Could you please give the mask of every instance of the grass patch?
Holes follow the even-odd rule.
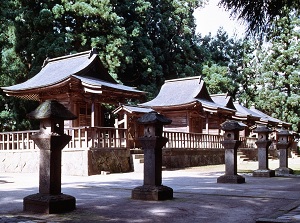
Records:
[[[296,175],[300,175],[300,170],[292,170],[295,172],[292,174]]]
[[[253,173],[253,170],[239,170],[236,172],[241,173]]]

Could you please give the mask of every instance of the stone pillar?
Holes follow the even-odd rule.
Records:
[[[258,151],[258,169],[253,172],[253,176],[256,177],[274,177],[275,175],[275,171],[273,170],[269,170],[268,163],[268,149],[272,142],[273,141],[269,140],[269,136],[268,134],[273,131],[272,130],[265,126],[258,126],[253,132],[259,133],[258,134],[258,138],[256,142],[257,147]]]
[[[168,139],[162,136],[163,129],[163,125],[170,124],[171,120],[155,112],[150,112],[138,119],[138,122],[144,126],[144,136],[139,138],[141,144],[144,151],[144,185],[137,187],[132,190],[132,199],[145,200],[165,200],[173,198],[173,189],[169,187],[162,185],[162,147],[167,143]]]
[[[30,195],[23,199],[23,207],[24,211],[52,214],[53,213],[60,213],[74,210],[76,207],[76,199],[72,196],[61,193],[61,151],[67,144],[71,140],[71,136],[64,134],[64,120],[70,120],[78,118],[75,116],[61,104],[53,100],[43,102],[35,111],[28,114],[29,118],[40,120],[40,131],[31,137],[32,139],[40,149],[39,182],[39,193]]]
[[[243,130],[245,127],[245,125],[236,121],[232,120],[228,120],[221,124],[221,128],[224,132],[225,130],[224,137],[224,141],[221,142],[224,147],[225,151],[225,174],[222,176],[218,177],[217,182],[218,183],[245,183],[245,179],[244,177],[237,174],[237,150],[241,143],[241,141],[239,141],[239,131]]]
[[[292,140],[292,134],[290,134],[288,130],[282,130],[277,133],[277,141],[276,146],[279,151],[279,168],[275,169],[275,173],[278,175],[291,174],[293,174],[293,170],[288,167],[288,148],[290,147]]]

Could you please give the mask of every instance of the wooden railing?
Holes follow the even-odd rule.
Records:
[[[93,147],[96,148],[121,148],[126,147],[126,129],[117,128],[95,127],[77,127],[73,128],[65,128],[65,134],[72,136],[72,138],[65,148],[66,149],[88,149]],[[0,132],[0,150],[34,150],[38,148],[30,137],[31,135],[35,134],[40,130],[33,130],[29,131],[7,132]]]
[[[74,128],[65,128],[65,134],[72,136],[72,138],[65,148],[66,149],[78,149],[101,148],[126,148],[127,144],[127,130],[122,128],[96,127],[74,127]],[[223,139],[223,135],[212,135],[196,133],[174,132],[163,132],[163,136],[169,139],[164,148],[176,148],[199,149],[206,149],[223,148],[221,142]],[[30,131],[6,132],[0,132],[0,150],[34,150],[38,148],[30,137],[30,136],[38,132],[38,130],[32,130]],[[241,138],[242,142],[241,148],[256,148],[255,142],[257,138]]]
[[[242,142],[240,146],[238,147],[241,148],[257,148],[256,144],[255,143],[257,140],[257,138],[253,137],[240,137],[240,139]]]
[[[37,149],[37,147],[34,142],[30,138],[31,135],[37,133],[35,132],[39,132],[37,130],[34,130],[30,131],[20,131],[8,132],[4,132],[0,133],[0,150],[32,150]]]
[[[71,140],[65,148],[71,149],[82,148],[87,148],[85,149],[92,148],[126,148],[126,134],[127,130],[122,128],[98,127],[76,127],[74,128],[66,128],[65,131],[66,134],[72,136]]]
[[[219,148],[223,148],[223,147],[220,142],[223,140],[223,136],[219,135],[212,135],[197,133],[172,132],[165,132],[167,131],[163,132],[163,136],[169,139],[169,140],[165,146],[167,148],[187,148],[194,149],[192,148],[199,149],[206,149]]]

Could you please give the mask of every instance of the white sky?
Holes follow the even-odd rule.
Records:
[[[197,23],[196,33],[200,33],[203,35],[201,36],[208,35],[210,31],[213,37],[216,34],[219,27],[223,27],[226,32],[228,33],[229,37],[232,37],[236,32],[239,37],[241,37],[244,35],[245,29],[243,25],[242,26],[240,21],[233,20],[230,16],[230,13],[225,11],[226,10],[217,6],[219,0],[209,0],[209,4],[202,8],[197,9],[194,13],[194,17],[196,18],[196,25]]]

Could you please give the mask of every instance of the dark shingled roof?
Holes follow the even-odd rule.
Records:
[[[236,109],[233,103],[232,97],[226,94],[212,94],[214,95],[210,95],[212,99],[215,103],[220,105],[224,107],[230,108],[231,109],[236,110]]]
[[[258,123],[267,124],[269,124],[274,126],[279,125],[289,126],[292,124],[284,122],[278,119],[272,117],[254,108],[253,106],[249,109],[243,106],[237,102],[234,102],[234,105],[237,111],[235,116],[238,117],[253,118],[254,120],[255,118]]]
[[[285,126],[291,126],[291,124],[280,120],[272,117],[260,111],[253,106],[251,106],[250,108],[250,112],[251,111],[255,113],[259,116],[260,116],[262,121],[274,123]]]
[[[84,52],[48,60],[45,60],[44,64],[45,64],[40,72],[30,79],[22,83],[15,85],[7,87],[0,87],[9,95],[15,93],[19,93],[23,91],[26,95],[26,91],[38,89],[49,86],[52,86],[67,80],[71,77],[80,80],[83,84],[92,85],[97,88],[104,88],[102,87],[117,89],[117,90],[144,94],[144,92],[137,90],[132,87],[125,86],[121,84],[119,84],[109,75],[108,71],[104,67],[96,51],[93,50]],[[36,97],[36,95],[34,96],[31,91],[32,97]],[[27,98],[31,98],[28,95]]]
[[[235,102],[233,103],[236,109],[236,116],[239,117],[246,117],[244,118],[253,117],[255,119],[259,120],[262,117],[258,115],[258,114],[243,106],[237,102]]]
[[[153,109],[149,108],[140,107],[136,106],[122,105],[120,106],[113,111],[114,115],[115,114],[121,111],[122,110],[123,110],[130,113],[148,113],[154,111]]]
[[[151,107],[154,109],[160,107],[165,107],[187,105],[195,103],[200,103],[205,110],[205,108],[215,110],[219,109],[224,110],[231,112],[235,112],[233,110],[217,104],[212,100],[208,92],[204,81],[199,77],[191,77],[187,78],[184,78],[165,81],[165,82],[156,98],[148,102],[139,105],[149,107]]]

